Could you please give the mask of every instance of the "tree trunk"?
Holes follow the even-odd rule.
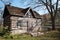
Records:
[[[55,30],[55,17],[51,17],[52,25],[52,30]]]

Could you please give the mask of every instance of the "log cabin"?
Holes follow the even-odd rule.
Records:
[[[13,34],[17,34],[24,33],[32,31],[37,31],[38,29],[41,30],[41,19],[42,19],[40,15],[41,14],[39,14],[30,7],[29,7],[25,9],[12,6],[8,5],[6,5],[4,11],[3,17],[4,19],[3,23],[4,27],[8,26],[9,31]]]

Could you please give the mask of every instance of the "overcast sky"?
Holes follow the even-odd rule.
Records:
[[[4,7],[5,7],[4,3],[6,4],[7,3],[8,4],[10,2],[11,3],[11,6],[19,7],[19,8],[27,8],[27,7],[30,7],[33,8],[38,5],[35,2],[37,2],[37,0],[3,0],[4,1],[4,3],[0,1],[0,10],[4,10]],[[47,10],[41,10],[42,8],[40,7],[33,9],[38,12],[38,13],[42,15],[43,14],[47,13]],[[53,2],[55,2],[55,0]],[[44,8],[44,7],[43,8]]]

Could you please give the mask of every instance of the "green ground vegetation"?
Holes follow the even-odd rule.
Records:
[[[7,32],[6,31],[8,29],[6,28],[5,28],[5,32],[6,32],[7,33],[3,34],[4,32],[3,33],[1,29],[0,36],[0,40],[60,40],[60,29],[58,29],[54,31],[48,31],[43,34],[44,35],[40,35],[37,37],[35,37],[27,33],[23,34],[16,35],[18,34],[14,35],[11,35]]]

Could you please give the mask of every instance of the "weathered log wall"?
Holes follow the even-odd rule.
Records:
[[[19,29],[21,31],[17,33],[22,33],[22,31],[23,29],[23,33],[29,31],[36,31],[40,28],[41,31],[41,19],[30,18],[26,18],[16,17],[12,16],[11,19],[11,31],[14,35],[13,31],[15,31],[16,34]],[[23,24],[22,23],[22,27],[21,27],[17,25],[19,20],[22,20]]]

